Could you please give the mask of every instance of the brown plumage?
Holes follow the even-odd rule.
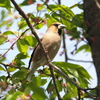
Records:
[[[65,28],[65,25],[64,25],[60,23],[56,22],[56,23],[51,24],[48,28],[45,34],[44,33],[42,40],[41,38],[41,43],[42,43],[46,51],[49,56],[51,61],[53,60],[53,59],[56,55],[60,47],[61,41],[61,29]],[[47,62],[44,54],[40,46],[41,45],[37,45],[37,46],[33,52],[32,63],[31,69],[27,77],[27,80],[30,81],[31,81],[32,76],[34,72],[35,72],[37,68],[46,64]]]

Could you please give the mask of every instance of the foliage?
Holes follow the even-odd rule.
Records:
[[[26,77],[29,71],[28,72],[27,66],[25,62],[25,60],[29,58],[29,51],[36,46],[37,42],[36,38],[32,35],[25,20],[21,16],[12,14],[16,11],[11,5],[11,4],[10,0],[1,0],[0,3],[0,7],[6,8],[8,10],[1,10],[0,22],[0,26],[3,31],[3,33],[1,30],[0,39],[0,46],[6,46],[4,45],[9,44],[12,46],[9,46],[7,50],[2,54],[0,56],[0,71],[4,73],[6,72],[6,74],[1,74],[0,77],[0,88],[1,93],[0,98],[3,100],[40,100],[41,97],[41,100],[55,100],[57,97],[55,90],[53,81],[51,77],[50,72],[48,67],[43,67],[43,70],[38,70],[38,75],[34,76],[33,75],[32,82],[27,82]],[[54,22],[60,22],[66,25],[67,29],[65,31],[66,35],[70,36],[73,41],[73,39],[77,41],[78,41],[78,43],[85,40],[84,34],[85,34],[86,25],[84,23],[83,17],[83,13],[78,14],[74,14],[74,13],[71,9],[74,7],[78,7],[82,9],[82,5],[81,4],[77,4],[71,7],[68,7],[64,5],[50,4],[49,5],[49,0],[41,0],[41,4],[38,4],[36,0],[24,0],[23,2],[18,5],[22,7],[32,5],[36,7],[36,14],[34,13],[30,13],[30,12],[26,15],[28,16],[31,23],[35,25],[34,27],[37,29],[41,29],[46,23],[48,27],[49,25]],[[79,86],[85,89],[90,87],[89,86],[91,77],[85,69],[81,66],[76,64],[65,62],[53,62],[53,64],[57,66],[67,75]],[[57,84],[58,92],[63,92],[64,95],[62,97],[63,100],[73,100],[73,98],[77,100],[78,96],[78,91],[76,86],[67,79],[60,74],[57,70],[54,70],[55,79]],[[11,60],[10,64],[5,64],[9,58],[5,54],[11,50],[15,50],[16,49],[20,52],[14,56],[12,62]],[[90,47],[86,44],[78,48],[74,53],[78,53],[83,50],[86,52],[90,52]],[[89,98],[86,93],[82,90],[81,90],[80,94],[81,98]],[[16,30],[12,31],[10,27],[11,27],[15,24],[16,24],[18,30]],[[95,91],[96,90],[92,91],[93,90],[89,91],[92,95],[95,95]],[[5,26],[7,30],[5,32],[4,30]],[[13,22],[17,20],[17,23]],[[2,93],[5,92],[6,94]]]

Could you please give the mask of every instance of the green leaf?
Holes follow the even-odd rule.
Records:
[[[51,14],[45,14],[45,15],[47,19],[47,24],[49,27],[52,23],[57,22],[59,22],[51,16],[49,15]]]
[[[13,94],[9,94],[5,96],[7,97],[2,100],[17,100],[19,96],[23,94],[23,92],[19,91],[14,92]]]
[[[89,74],[82,66],[75,64],[64,62],[53,62],[56,66],[60,68],[64,73],[72,78],[76,78],[78,82],[80,85],[80,86],[84,87],[82,88],[88,87],[89,82],[88,82],[91,78],[91,76]],[[75,80],[75,82],[76,82],[76,81]]]
[[[10,67],[8,69],[9,72],[12,72],[16,70],[18,68],[14,68]]]
[[[11,11],[11,7],[12,9],[10,2],[10,0],[0,0],[0,7],[4,7],[5,8],[9,11]]]
[[[81,76],[82,74],[82,76],[87,78],[88,79],[92,78],[91,77],[86,70],[86,68],[85,70],[82,66],[75,64],[64,62],[53,62],[53,64],[54,64],[60,68],[64,68],[65,70],[69,69],[73,71],[74,70],[78,72],[78,74],[79,72]]]
[[[78,3],[78,8],[82,9],[83,11],[83,4]]]
[[[30,46],[35,47],[37,43],[37,41],[35,37],[31,36],[26,36],[24,39],[26,40],[25,43]]]
[[[25,28],[27,25],[27,23],[22,21],[21,20],[18,24],[19,28],[19,30]]]
[[[21,52],[27,52],[28,48],[28,46],[25,42],[24,39],[21,39],[17,41],[17,47],[20,53]]]
[[[5,71],[5,70],[0,64],[0,71]]]
[[[75,54],[79,53],[80,51],[84,50],[84,52],[91,52],[90,47],[90,46],[86,44],[81,46],[76,50]]]
[[[29,53],[23,52],[18,54],[17,54],[15,58],[16,59],[25,59],[31,57],[27,54]]]
[[[1,35],[0,36],[0,45],[1,45],[7,40],[7,36]]]
[[[47,98],[46,94],[44,93],[44,89],[40,87],[32,87],[33,92],[34,90],[34,95],[33,93],[32,98],[35,98],[36,100],[40,100],[41,97],[41,100],[46,100]]]
[[[15,65],[21,67],[22,65],[26,65],[25,64],[22,60],[21,62],[21,59],[16,59],[15,57],[14,61]]]
[[[3,21],[0,23],[0,27],[2,27],[6,25],[7,23],[7,21]]]
[[[74,14],[69,7],[68,7],[64,5],[51,5],[53,4],[49,5],[49,8],[51,8],[53,10],[57,10],[62,12],[66,15],[70,15],[68,16],[72,17],[74,16]],[[50,11],[48,10],[52,11],[50,9],[47,10]]]
[[[45,8],[44,4],[38,4],[37,9],[39,11],[44,9]]]
[[[62,19],[62,22],[65,26],[66,24],[67,29],[71,29],[72,27],[71,28],[71,23],[67,21],[64,20],[66,19]],[[70,17],[67,17],[68,20],[70,20]]]
[[[45,85],[47,83],[47,79],[41,79],[41,86]]]
[[[72,95],[74,94],[70,93],[66,93],[68,94],[65,94],[63,98],[65,99],[63,100],[74,100],[72,98],[73,96]]]
[[[37,77],[32,77],[32,82],[35,87],[37,87],[41,86],[41,77],[39,76]]]
[[[72,23],[79,27],[84,28],[85,30],[86,26],[84,25],[83,14],[83,13],[79,14],[76,14],[73,18]]]
[[[30,19],[32,19],[36,17],[31,13],[29,13],[27,14]]]
[[[12,78],[13,77],[16,78],[14,77],[21,79],[25,78],[27,74],[28,70],[24,68],[22,68],[22,69],[13,74]]]
[[[25,0],[19,5],[24,6],[26,6],[32,4],[36,2],[36,0]]]
[[[1,12],[1,16],[0,21],[2,21],[6,16],[7,15],[5,11],[3,9]]]
[[[0,76],[0,81],[6,81],[6,76]]]
[[[6,58],[4,57],[0,57],[0,62],[2,62],[6,60]]]
[[[4,35],[13,35],[15,34],[11,31],[7,31],[2,34]]]
[[[68,69],[66,68],[72,69],[76,69],[82,67],[82,66],[75,64],[64,62],[54,62],[52,63],[59,67],[62,67]]]
[[[81,67],[77,69],[77,71],[81,78],[85,78],[90,79],[91,77],[86,70],[82,67]]]
[[[56,82],[58,89],[59,92],[61,92],[63,87],[61,86],[61,82],[62,81],[58,80]]]
[[[35,28],[38,29],[42,28],[44,24],[45,23],[40,23],[36,25]]]
[[[67,35],[73,36],[71,37],[74,39],[79,39],[80,37],[80,33],[82,32],[78,31],[77,26],[71,24],[69,32],[71,33]]]

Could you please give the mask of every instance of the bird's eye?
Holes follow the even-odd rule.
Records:
[[[58,24],[54,24],[54,26],[58,27],[60,25]]]

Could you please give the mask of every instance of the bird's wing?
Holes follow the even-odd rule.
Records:
[[[34,53],[39,44],[38,42],[32,53],[29,61],[28,68],[29,69],[34,55]],[[42,38],[39,40],[42,41]]]

